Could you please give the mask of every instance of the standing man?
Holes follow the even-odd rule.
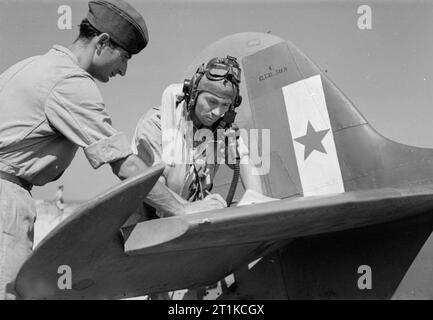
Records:
[[[104,164],[110,164],[114,173],[122,180],[133,176],[148,168],[140,159],[132,154],[126,136],[113,128],[95,79],[105,83],[118,74],[125,76],[128,62],[132,55],[139,53],[148,44],[148,33],[144,19],[133,7],[123,0],[90,0],[88,16],[81,22],[79,36],[69,48],[56,45],[44,55],[32,57],[17,63],[0,75],[0,298],[15,298],[13,282],[19,269],[31,252],[33,241],[33,227],[37,209],[29,191],[34,184],[40,186],[59,178],[71,162],[78,148],[82,146],[85,155],[94,169]],[[225,207],[225,201],[216,196],[208,197],[196,205],[192,205],[181,199],[162,184],[157,183],[144,201],[169,216]]]

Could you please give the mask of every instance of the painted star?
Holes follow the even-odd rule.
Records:
[[[307,131],[305,135],[294,139],[297,142],[305,146],[304,153],[304,159],[305,161],[314,150],[327,154],[327,153],[322,143],[323,138],[325,137],[329,130],[329,129],[318,131],[317,132],[309,121],[308,122]]]

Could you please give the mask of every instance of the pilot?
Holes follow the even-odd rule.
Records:
[[[206,65],[202,64],[190,80],[182,84],[173,84],[167,87],[162,95],[161,106],[150,110],[140,119],[137,125],[132,143],[132,150],[149,166],[162,162],[166,163],[166,168],[160,180],[185,200],[196,201],[204,198],[210,194],[215,176],[220,164],[225,163],[236,170],[236,164],[245,187],[259,194],[263,194],[260,176],[257,169],[249,158],[249,153],[233,122],[236,114],[234,109],[240,105],[241,101],[239,90],[241,71],[236,58],[228,56],[225,58],[213,58]],[[157,212],[157,216],[164,217],[163,213]]]
[[[13,282],[19,269],[31,252],[33,241],[33,228],[36,215],[36,207],[30,193],[33,185],[44,185],[59,178],[72,160],[78,148],[82,147],[85,155],[94,169],[109,162],[114,173],[122,180],[146,170],[148,166],[132,153],[127,137],[113,128],[95,79],[104,83],[118,74],[125,76],[128,61],[132,56],[139,53],[148,44],[148,32],[143,16],[124,0],[98,0],[89,2],[89,11],[86,18],[82,20],[78,37],[69,48],[56,45],[44,55],[29,58],[17,63],[0,75],[0,299],[16,299]],[[207,198],[197,204],[191,204],[180,200],[164,185],[158,182],[148,195],[145,201],[167,215],[183,214],[197,211],[225,207],[224,201],[215,196]]]

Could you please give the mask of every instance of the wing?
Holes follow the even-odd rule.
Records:
[[[349,192],[327,196],[320,196],[292,198],[253,205],[191,215],[143,222],[136,225],[125,242],[125,252],[129,254],[142,254],[159,253],[171,251],[180,251],[257,243],[313,235],[338,231],[386,222],[426,212],[433,207],[433,193],[432,186],[424,187],[399,189],[391,188]]]
[[[93,284],[85,272],[93,269],[93,264],[108,268],[111,256],[106,256],[107,252],[118,249],[123,251],[122,247],[116,240],[120,239],[119,229],[135,210],[141,206],[144,198],[154,185],[163,171],[164,165],[157,165],[139,176],[126,180],[104,193],[85,203],[47,235],[38,245],[20,270],[16,280],[16,289],[23,298],[54,298],[57,292],[61,292],[57,285],[58,278],[62,275],[58,273],[61,266],[70,266],[72,273],[72,279],[75,290],[70,290],[78,293]]]
[[[307,197],[287,199],[247,206],[207,212],[180,217],[165,218],[138,223],[129,231],[123,230],[128,237],[122,238],[119,229],[113,234],[107,231],[105,241],[77,241],[81,236],[92,233],[87,230],[75,236],[76,242],[71,242],[69,238],[57,241],[66,228],[71,228],[71,221],[59,229],[37,249],[21,270],[17,279],[17,291],[26,298],[71,299],[101,299],[133,297],[154,292],[161,292],[211,284],[231,273],[239,267],[280,248],[296,237],[337,231],[385,222],[427,212],[433,207],[433,188],[420,187],[404,189],[384,189],[350,192],[328,196]],[[72,290],[60,290],[57,285],[60,276],[57,272],[60,265],[70,265],[72,272]]]

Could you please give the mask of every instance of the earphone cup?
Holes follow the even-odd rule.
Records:
[[[196,97],[194,93],[195,89],[196,90],[198,78],[197,78],[200,73],[197,73],[201,70],[201,66],[189,81],[187,87],[185,87],[185,82],[184,84],[184,88],[188,91],[184,92],[185,98],[186,103],[187,101],[187,108],[188,112],[190,112],[195,104],[196,102]]]
[[[237,107],[242,103],[242,96],[238,95],[236,99],[235,104],[234,106]]]
[[[184,95],[185,99],[189,99],[190,96],[191,86],[192,79],[185,79],[183,85],[183,87],[182,91]]]
[[[198,73],[195,73],[191,79],[186,79],[184,80],[183,91],[185,98],[188,102],[191,97],[195,86],[196,86],[197,76]],[[196,71],[199,72],[201,68],[200,68]]]

